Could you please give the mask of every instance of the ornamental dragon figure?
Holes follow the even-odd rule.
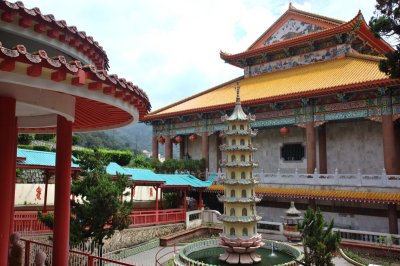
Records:
[[[240,100],[240,87],[238,82],[235,87],[237,95],[235,108],[231,116],[226,115],[221,118],[229,126],[222,134],[225,139],[225,143],[219,147],[224,152],[226,157],[221,163],[221,167],[225,167],[225,177],[219,181],[224,187],[224,195],[218,199],[224,203],[224,213],[220,218],[223,222],[224,228],[223,232],[220,236],[220,241],[219,245],[226,251],[218,257],[219,259],[229,264],[252,264],[261,261],[261,257],[254,252],[264,244],[261,235],[257,233],[257,221],[262,218],[256,215],[256,203],[261,200],[255,196],[255,186],[257,182],[253,176],[253,168],[259,165],[253,161],[253,153],[256,149],[252,144],[252,138],[258,133],[251,129],[250,122],[255,120],[255,116],[245,114],[242,108]]]

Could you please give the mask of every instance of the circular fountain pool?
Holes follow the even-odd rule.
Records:
[[[188,265],[224,265],[233,265],[219,261],[218,256],[224,252],[223,248],[218,246],[218,239],[210,239],[212,240],[199,241],[185,246],[175,258],[174,263],[179,266]],[[252,265],[260,266],[269,265],[297,265],[294,260],[301,260],[303,256],[299,250],[287,244],[266,240],[264,246],[260,248],[257,252],[262,258],[261,262]]]

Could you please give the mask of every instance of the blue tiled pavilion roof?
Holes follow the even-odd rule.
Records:
[[[46,167],[55,167],[56,157],[56,153],[54,152],[41,151],[24,149],[18,148],[17,151],[17,158],[23,158],[23,160],[18,160],[17,163],[19,165],[29,166]],[[79,165],[71,161],[71,167],[74,168],[79,168]],[[76,158],[72,156],[72,160],[76,160]]]
[[[211,186],[214,176],[212,176],[208,181],[203,181],[190,174],[157,174],[150,170],[146,169],[128,168],[122,167],[116,163],[113,162],[108,165],[106,169],[107,173],[111,175],[115,175],[118,173],[128,175],[132,181],[153,182],[158,182],[163,184],[163,186],[189,186],[195,188],[205,188]]]

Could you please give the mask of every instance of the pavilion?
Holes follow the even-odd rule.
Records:
[[[68,265],[69,251],[69,233],[72,133],[116,128],[141,120],[151,107],[146,93],[134,84],[107,72],[108,66],[108,58],[106,52],[92,37],[61,20],[56,20],[53,15],[42,14],[39,8],[27,8],[20,2],[13,3],[6,1],[0,1],[0,102],[0,166],[2,173],[0,184],[4,189],[0,196],[0,211],[5,218],[0,224],[0,265],[7,265],[9,237],[12,232],[14,205],[15,180],[17,156],[17,133],[56,133],[55,196],[55,214],[53,241],[53,265]]]

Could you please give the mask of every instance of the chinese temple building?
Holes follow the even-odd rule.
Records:
[[[222,144],[220,133],[228,128],[219,118],[222,114],[231,114],[236,104],[229,95],[236,82],[240,82],[241,92],[241,104],[245,112],[251,112],[257,116],[257,120],[251,122],[251,127],[259,130],[251,142],[259,148],[254,155],[260,166],[253,174],[259,177],[260,183],[255,192],[263,199],[257,207],[257,213],[265,219],[274,222],[279,222],[290,201],[294,201],[299,210],[319,206],[328,220],[335,218],[335,225],[344,228],[397,234],[400,197],[400,170],[399,155],[400,79],[392,79],[379,70],[379,62],[385,54],[394,49],[383,40],[375,37],[369,28],[361,12],[349,21],[342,21],[303,11],[289,5],[287,11],[274,23],[245,51],[235,54],[221,52],[220,57],[227,63],[243,69],[243,75],[150,113],[143,118],[153,125],[153,157],[157,158],[159,146],[158,140],[163,138],[166,159],[172,158],[172,140],[178,136],[182,138],[179,153],[182,159],[187,155],[194,159],[205,159],[210,172],[217,172],[221,165],[222,154],[218,147]],[[216,195],[223,192],[223,186],[215,185],[206,190],[212,204]]]
[[[95,131],[120,127],[141,120],[151,108],[148,97],[144,91],[134,84],[107,72],[108,66],[107,54],[98,42],[84,32],[51,15],[42,14],[39,8],[26,8],[22,2],[13,3],[2,0],[0,4],[0,157],[1,180],[0,185],[4,190],[0,194],[0,212],[3,218],[0,224],[0,265],[6,265],[9,251],[9,237],[13,230],[14,202],[17,156],[17,133],[56,133],[55,184],[54,223],[52,265],[68,265],[69,253],[69,238],[72,132]]]
[[[224,195],[220,199],[224,204],[224,213],[221,218],[223,222],[224,230],[220,237],[220,245],[224,248],[225,252],[219,256],[219,259],[230,264],[250,264],[261,261],[261,257],[254,252],[261,246],[264,245],[261,234],[257,234],[257,221],[261,219],[256,213],[256,203],[261,200],[255,196],[255,186],[256,182],[252,173],[257,164],[254,160],[253,153],[255,149],[251,141],[252,137],[257,133],[251,129],[250,121],[254,121],[254,116],[245,114],[241,106],[239,93],[240,89],[237,82],[237,93],[236,104],[233,112],[229,117],[226,115],[221,118],[226,122],[228,128],[222,133],[225,137],[226,143],[220,146],[221,151],[225,152],[226,159],[222,161],[221,166],[225,168],[225,178],[220,180],[224,187]]]

